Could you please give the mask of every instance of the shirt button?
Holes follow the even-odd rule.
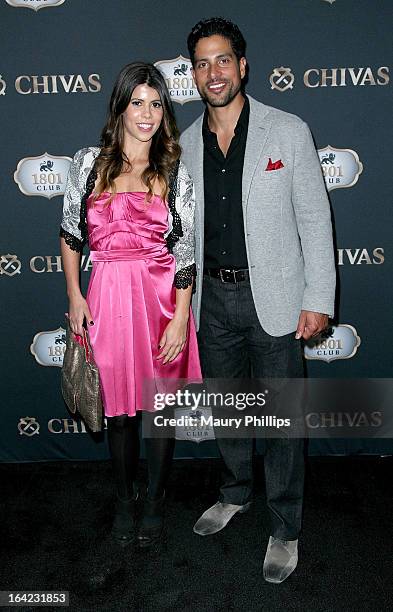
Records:
[[[224,228],[228,227],[227,226],[227,224],[225,223],[221,226]]]
[[[222,200],[226,200],[226,196],[222,196]]]
[[[226,255],[226,251],[225,250],[221,252],[222,255]]]
[[[221,171],[223,172],[221,173],[225,173],[226,171],[226,170],[224,167]]]

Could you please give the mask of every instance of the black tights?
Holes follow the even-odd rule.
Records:
[[[118,496],[122,499],[131,499],[134,491],[133,486],[136,476],[140,451],[139,432],[140,415],[130,417],[125,414],[107,418],[109,448],[111,455]],[[148,470],[148,495],[150,499],[157,499],[162,497],[171,466],[175,442],[174,438],[164,438],[160,439],[146,438],[145,442]]]

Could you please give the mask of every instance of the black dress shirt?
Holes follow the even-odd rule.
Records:
[[[204,264],[205,268],[248,268],[248,264],[245,243],[242,204],[242,177],[249,119],[249,102],[246,98],[240,115],[226,157],[222,152],[218,143],[216,134],[210,131],[208,124],[208,114],[206,109],[202,129],[204,146],[204,181],[205,217]]]

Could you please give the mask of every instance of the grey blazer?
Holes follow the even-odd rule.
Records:
[[[295,331],[301,309],[334,315],[335,269],[330,209],[319,161],[308,126],[298,117],[263,104],[248,96],[250,103],[250,116],[242,179],[242,199],[245,239],[253,298],[260,323],[268,335],[281,336]],[[204,241],[204,199],[202,115],[182,134],[180,142],[183,149],[183,159],[194,181],[196,197],[195,222],[197,278],[196,292],[193,299],[194,317],[199,328],[202,289]],[[283,167],[276,170],[266,171],[270,159],[272,163],[281,160]]]

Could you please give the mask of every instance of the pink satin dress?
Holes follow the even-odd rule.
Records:
[[[167,391],[162,384],[163,380],[181,379],[198,382],[202,380],[193,315],[190,308],[187,341],[185,347],[172,362],[164,364],[157,357],[160,351],[158,345],[164,330],[174,315],[176,300],[176,290],[173,284],[175,272],[175,257],[168,252],[164,236],[168,228],[168,206],[160,197],[154,194],[150,202],[146,202],[144,192],[120,192],[115,195],[111,203],[107,204],[109,193],[102,193],[94,203],[90,195],[87,204],[87,219],[91,259],[93,266],[86,298],[95,324],[88,328],[94,355],[100,374],[105,415],[110,416],[125,414],[132,416],[139,410],[152,410],[150,403],[151,390],[158,392]]]

